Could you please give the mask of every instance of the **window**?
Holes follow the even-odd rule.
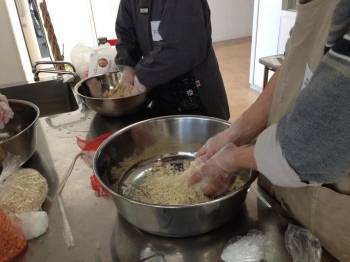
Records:
[[[83,43],[89,46],[97,46],[97,36],[104,36],[114,40],[115,36],[115,21],[119,0],[105,0],[101,2],[97,0],[46,0],[47,6],[61,53],[64,53],[64,61],[70,61],[70,57],[71,51],[77,43]],[[37,61],[50,60],[50,44],[46,42],[44,36],[46,32],[42,24],[39,20],[42,18],[40,6],[41,0],[0,0],[0,7],[4,13],[8,16],[10,24],[6,24],[6,34],[1,34],[6,36],[6,46],[12,50],[11,55],[18,53],[19,59],[13,62],[13,67],[18,68],[18,71],[23,70],[26,80],[33,80],[31,65]],[[17,71],[12,74],[21,81],[23,80],[23,71],[21,77]],[[10,52],[1,54],[4,59],[8,59]],[[52,65],[45,65],[47,66],[52,67]]]
[[[20,20],[22,30],[28,52],[31,64],[41,60],[51,60],[50,58],[48,46],[46,40],[39,10],[37,0],[15,0],[19,20]]]

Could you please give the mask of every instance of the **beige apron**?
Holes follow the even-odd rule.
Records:
[[[324,54],[324,49],[333,12],[339,0],[314,0],[306,4],[300,4],[298,8],[298,13],[292,36],[290,39],[286,48],[286,56],[274,94],[268,125],[276,123],[281,116],[291,111],[294,105],[296,98],[302,87],[307,63],[313,73]],[[258,181],[259,185],[267,191],[304,226],[310,230],[320,240],[322,244],[330,253],[341,261],[350,261],[350,196],[338,193],[328,188],[324,187],[286,188],[274,186],[261,174]]]

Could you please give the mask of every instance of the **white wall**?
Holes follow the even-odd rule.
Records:
[[[70,61],[70,53],[75,44],[81,41],[90,46],[95,46],[97,37],[116,38],[115,33],[115,21],[118,10],[119,0],[46,0],[47,5],[58,43],[62,52],[64,43],[64,50],[65,60]],[[0,51],[0,57],[1,61],[8,61],[5,67],[0,73],[0,84],[25,80],[25,76],[27,73],[27,79],[33,79],[30,75],[31,67],[26,50],[19,22],[14,21],[18,18],[14,8],[11,15],[12,28],[8,18],[7,8],[3,0],[0,0],[0,32],[2,37],[0,39],[1,46]],[[212,16],[212,37],[214,42],[251,36],[252,31],[253,11],[254,0],[208,0]],[[4,0],[12,5],[14,7],[14,0]],[[17,43],[18,48],[16,48],[15,38]]]
[[[97,45],[97,39],[93,23],[90,5],[90,0],[46,0],[47,6],[54,29],[55,33],[61,52],[64,43],[64,53],[66,61],[70,61],[70,53],[72,49],[79,40],[89,46]]]
[[[115,27],[115,23],[118,11],[120,0],[91,0],[91,5],[94,18],[96,33],[97,37],[107,37],[107,39],[116,39]]]
[[[1,0],[0,3],[0,39],[0,84],[5,84],[15,82],[23,81],[26,79],[22,64],[19,53],[14,34],[12,28],[9,15],[7,11],[7,6],[5,1]]]
[[[249,81],[252,88],[258,91],[262,91],[264,74],[264,65],[259,63],[259,58],[269,56],[280,54],[283,54],[286,41],[289,37],[290,28],[294,25],[296,14],[294,11],[285,11],[281,10],[282,6],[282,0],[255,0],[254,13],[254,23],[252,37],[252,45],[250,67],[250,74]]]
[[[252,36],[253,13],[254,9],[254,0],[208,0],[209,5],[211,10],[212,32],[212,36],[213,42],[215,42],[246,37]]]
[[[211,9],[212,23],[213,32],[212,37],[214,42],[251,36],[253,19],[254,0],[207,0]],[[98,37],[104,36],[110,39],[115,38],[115,20],[118,10],[120,0],[91,0],[92,11],[93,10],[96,33]]]
[[[120,0],[77,0],[73,1],[69,0],[46,0],[52,21],[54,25],[57,38],[60,44],[64,42],[67,56],[76,41],[82,40],[88,44],[96,44],[96,37],[106,37],[110,39],[116,38],[115,31],[115,21],[117,14]],[[211,9],[212,23],[212,34],[213,42],[228,40],[251,36],[252,31],[254,0],[207,0]],[[94,27],[89,26],[89,16],[88,5],[90,1],[93,18]],[[65,7],[65,12],[62,11],[62,7]],[[79,12],[75,11],[79,8]]]
[[[215,42],[251,36],[252,32],[253,15],[254,5],[254,0],[207,0],[211,10],[212,30],[212,40]],[[115,33],[115,21],[120,0],[91,0],[92,11],[93,10],[96,33],[99,37],[104,36],[110,39],[116,38]]]

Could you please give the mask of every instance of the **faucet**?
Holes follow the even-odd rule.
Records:
[[[76,69],[72,63],[65,61],[37,61],[37,63],[36,61],[32,67],[32,73],[35,73],[36,71],[36,67],[41,64],[50,64],[54,65],[57,64],[61,64],[66,65],[64,64],[71,66],[73,71],[76,72]]]
[[[74,76],[74,80],[76,84],[77,83],[81,80],[79,76],[78,76],[76,72],[60,70],[44,69],[37,69],[39,70],[35,70],[34,75],[34,81],[38,81],[40,80],[38,75],[42,72],[51,73],[61,74],[61,75],[65,74],[69,74]]]

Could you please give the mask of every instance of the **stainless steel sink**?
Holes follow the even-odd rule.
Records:
[[[16,99],[28,101],[33,103],[39,107],[40,111],[40,117],[41,117],[71,112],[77,110],[79,107],[71,85],[72,84],[67,83],[63,83],[61,79],[51,79],[46,81],[34,82],[23,82],[0,86],[0,93],[4,95],[9,99]]]

